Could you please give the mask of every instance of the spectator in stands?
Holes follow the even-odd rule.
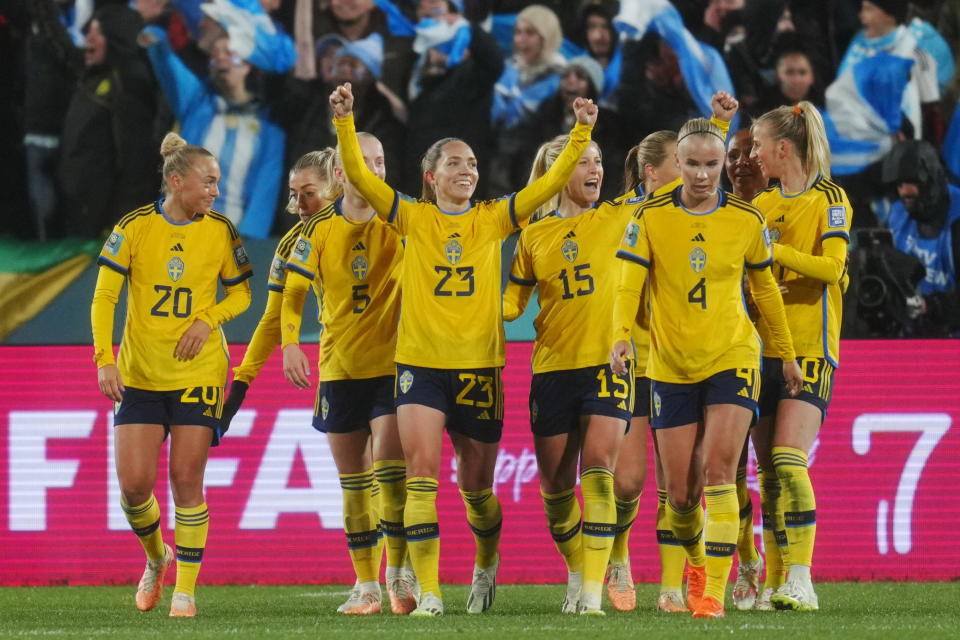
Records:
[[[383,57],[383,40],[379,33],[372,33],[367,37],[353,41],[341,41],[333,58],[331,85],[319,80],[305,82],[290,78],[286,85],[282,119],[289,136],[287,155],[291,167],[299,157],[310,151],[336,145],[336,134],[332,124],[332,112],[329,106],[329,94],[338,85],[347,82],[352,83],[354,95],[362,96],[363,100],[358,100],[354,115],[357,129],[373,134],[381,141],[388,166],[399,166],[406,131],[403,123],[396,117],[394,105],[391,101],[392,94],[378,83],[382,73]],[[323,39],[319,44],[321,49],[339,44],[333,39]]]
[[[891,208],[885,224],[893,231],[895,248],[920,258],[926,269],[926,275],[918,288],[923,298],[922,313],[918,319],[920,327],[914,334],[920,337],[946,337],[960,328],[960,309],[957,284],[960,261],[960,188],[949,183],[946,172],[934,148],[926,141],[906,140],[895,145],[883,163],[883,178],[885,183],[896,187],[898,198]]]
[[[599,64],[603,72],[603,81],[599,96],[599,105],[613,110],[617,109],[614,98],[620,79],[620,71],[623,64],[623,51],[619,41],[619,35],[612,22],[616,12],[616,4],[605,0],[586,0],[581,8],[580,19],[577,32],[572,35],[577,44],[584,48],[587,54]],[[613,183],[608,179],[608,184]],[[565,129],[558,134],[569,129]]]
[[[571,129],[576,118],[572,105],[577,98],[587,98],[596,102],[603,92],[604,82],[603,69],[593,57],[579,55],[568,62],[562,73],[560,86],[556,93],[541,105],[533,121],[534,125],[521,132],[527,138],[523,156],[532,158],[543,141],[552,139]],[[619,195],[623,182],[623,160],[628,150],[630,138],[623,129],[618,114],[601,106],[597,124],[593,131],[592,138],[602,152],[604,177],[601,189],[602,199],[611,199]]]
[[[413,47],[421,53],[410,83],[407,137],[403,162],[396,166],[402,166],[401,190],[410,193],[418,192],[421,179],[420,161],[428,147],[440,138],[457,137],[469,144],[478,159],[480,198],[489,193],[487,175],[490,167],[491,139],[490,111],[493,99],[494,85],[504,69],[503,57],[493,37],[477,25],[471,25],[447,5],[446,12],[438,17],[446,27],[438,30],[420,31]],[[469,44],[458,61],[452,60],[452,42],[463,27],[469,30]],[[432,3],[427,0],[422,0],[418,6],[422,10]],[[357,109],[365,109],[364,101],[358,101]]]
[[[136,43],[137,34],[143,24],[139,14],[125,6],[109,4],[97,10],[85,29],[84,70],[70,100],[63,127],[58,175],[64,199],[66,214],[61,225],[68,236],[100,237],[120,216],[159,194],[159,176],[156,170],[152,132],[155,111],[155,87],[149,66]]]
[[[761,95],[757,111],[763,113],[782,105],[793,105],[804,100],[809,101],[822,110],[824,101],[823,86],[818,74],[819,66],[815,64],[813,55],[808,47],[802,43],[802,37],[791,32],[785,34],[775,42],[773,57],[775,76],[775,84],[767,88]]]
[[[183,137],[190,143],[210,149],[219,158],[221,169],[220,192],[213,209],[225,214],[245,237],[262,238],[270,234],[283,173],[285,135],[272,117],[267,106],[253,91],[253,66],[232,50],[230,38],[224,33],[214,40],[211,50],[209,78],[202,79],[193,74],[172,50],[166,32],[157,26],[147,26],[141,34],[141,42],[146,48],[158,80],[180,124]]]
[[[63,123],[75,84],[83,69],[81,56],[60,19],[66,4],[52,0],[38,0],[25,4],[26,32],[23,75],[24,86],[23,121],[28,195],[32,217],[33,237],[44,241],[53,230],[52,223],[60,209],[61,199],[57,176]]]
[[[521,157],[518,152],[521,148],[520,131],[531,125],[534,115],[542,102],[555,93],[560,83],[560,71],[565,64],[558,52],[563,36],[557,15],[545,6],[535,4],[527,7],[518,14],[513,34],[513,57],[507,62],[505,70],[496,84],[491,116],[496,142],[497,161],[491,171],[490,191],[494,193],[510,193],[522,187],[525,183],[532,157]]]

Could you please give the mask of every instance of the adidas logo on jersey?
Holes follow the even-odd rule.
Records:
[[[180,243],[176,243],[175,245],[170,248],[170,251],[179,252],[183,252],[184,250],[181,244]]]
[[[814,393],[812,386],[809,384],[804,384],[803,387],[803,391],[812,394]]]
[[[364,251],[366,250],[365,246],[361,241],[356,244],[352,249],[354,251]]]
[[[574,231],[571,230],[568,234],[564,236],[564,239],[576,237]]]
[[[208,407],[203,413],[202,415],[206,417],[213,417],[212,414],[211,409]]]
[[[487,410],[484,410],[478,417],[478,419],[483,420],[489,420],[491,419],[489,414]]]
[[[745,397],[749,397],[749,396],[745,387],[744,389],[742,389],[738,392],[738,396]]]
[[[780,217],[775,220],[775,222],[780,223],[784,222],[785,220],[785,215],[781,215]]]
[[[691,241],[696,242],[705,242],[705,239],[702,233],[697,233],[691,240]]]
[[[618,404],[618,408],[622,410],[627,410],[627,408],[624,401],[622,401]]]
[[[461,237],[460,234],[455,232],[455,233],[452,234],[447,237],[449,238],[459,238]]]

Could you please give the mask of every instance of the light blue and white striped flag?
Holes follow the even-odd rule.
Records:
[[[641,39],[648,30],[653,30],[663,38],[677,55],[681,71],[688,91],[704,117],[712,116],[711,100],[713,93],[721,89],[735,96],[733,84],[723,58],[717,50],[707,44],[697,41],[685,26],[678,11],[668,0],[621,0],[619,13],[613,21],[623,40]],[[731,132],[735,132],[739,124],[739,113],[731,123]]]

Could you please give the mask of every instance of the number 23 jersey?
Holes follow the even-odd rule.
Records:
[[[636,210],[627,226],[617,256],[647,266],[650,276],[651,313],[650,330],[651,347],[647,375],[653,380],[678,383],[699,382],[720,371],[739,368],[760,368],[761,340],[746,312],[742,288],[744,268],[767,268],[771,263],[770,243],[762,215],[752,205],[721,190],[718,206],[712,211],[700,214],[688,212],[680,203],[681,185],[674,190],[648,200]]]
[[[133,211],[120,220],[107,240],[97,262],[127,276],[127,309],[124,333],[116,362],[126,385],[156,391],[174,390],[192,386],[223,386],[226,381],[229,358],[225,339],[221,330],[213,330],[198,355],[190,361],[179,361],[173,355],[179,339],[199,315],[217,304],[218,278],[226,287],[237,285],[252,276],[252,268],[235,227],[226,217],[218,213],[199,214],[189,222],[176,224],[166,218],[158,202]]]

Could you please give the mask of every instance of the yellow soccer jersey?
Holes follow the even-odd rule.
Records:
[[[281,327],[280,322],[283,290],[286,282],[286,265],[294,244],[298,238],[304,225],[303,221],[298,221],[283,237],[278,244],[268,275],[268,297],[266,307],[245,353],[242,363],[234,369],[235,379],[249,384],[255,379],[260,370],[281,340]],[[315,279],[312,284],[319,304],[321,298],[319,281]]]
[[[245,309],[249,302],[249,284],[245,281],[252,276],[251,266],[235,227],[225,216],[216,212],[198,215],[188,223],[172,223],[164,215],[160,202],[133,211],[120,220],[104,245],[98,260],[99,264],[127,277],[127,315],[117,363],[125,385],[155,391],[175,390],[193,386],[225,386],[229,360],[227,346],[220,325]],[[198,317],[214,328],[199,355],[183,363],[174,357],[175,348],[181,336]],[[112,363],[110,332],[112,322],[97,321],[98,312],[94,310],[96,360],[100,366]],[[227,299],[217,305],[218,278],[227,289]]]
[[[647,200],[635,211],[620,242],[619,257],[647,267],[651,305],[650,348],[647,375],[654,380],[677,383],[699,382],[720,371],[739,368],[760,368],[761,341],[746,312],[742,291],[743,268],[766,268],[772,260],[762,216],[752,205],[721,190],[719,204],[712,212],[698,214],[688,212],[680,202],[682,185]],[[622,283],[640,291],[641,283]],[[639,270],[638,278],[644,277],[643,270]]]
[[[608,363],[611,340],[610,323],[619,276],[619,263],[615,253],[628,213],[615,202],[604,202],[580,215],[569,218],[558,217],[555,212],[524,229],[519,238],[510,274],[510,283],[504,295],[504,310],[516,305],[520,313],[534,286],[538,289],[540,311],[534,321],[537,336],[533,351],[532,370],[537,373],[581,368]]]
[[[848,245],[852,213],[845,192],[832,181],[819,177],[809,189],[797,194],[784,194],[779,186],[770,187],[757,195],[753,202],[764,214],[777,257],[777,245],[784,245],[806,256],[824,256],[823,241],[836,238]],[[787,292],[783,296],[796,353],[801,356],[826,358],[835,368],[839,363],[839,337],[842,315],[842,292],[839,283],[832,284],[794,271],[775,259],[773,270],[775,278],[786,286]],[[769,328],[762,319],[758,323],[758,328],[765,345],[764,355],[778,357],[769,340]]]
[[[400,275],[404,252],[400,237],[376,216],[366,223],[353,223],[342,214],[342,197],[309,219],[293,247],[287,265],[287,289],[306,288],[303,278],[322,282],[323,298],[321,321],[324,327],[320,342],[319,379],[323,381],[368,378],[393,375],[398,318],[400,311]],[[282,318],[283,344],[298,342],[300,319],[285,303]]]
[[[499,367],[505,364],[505,342],[501,308],[501,247],[503,240],[567,182],[589,142],[592,127],[577,124],[571,132],[570,142],[544,176],[513,195],[492,201],[474,202],[464,211],[446,212],[432,202],[414,201],[394,190],[372,173],[363,163],[353,124],[353,116],[335,120],[343,165],[350,180],[381,217],[405,239],[402,282],[404,299],[400,319],[395,362],[416,366],[445,369]]]

